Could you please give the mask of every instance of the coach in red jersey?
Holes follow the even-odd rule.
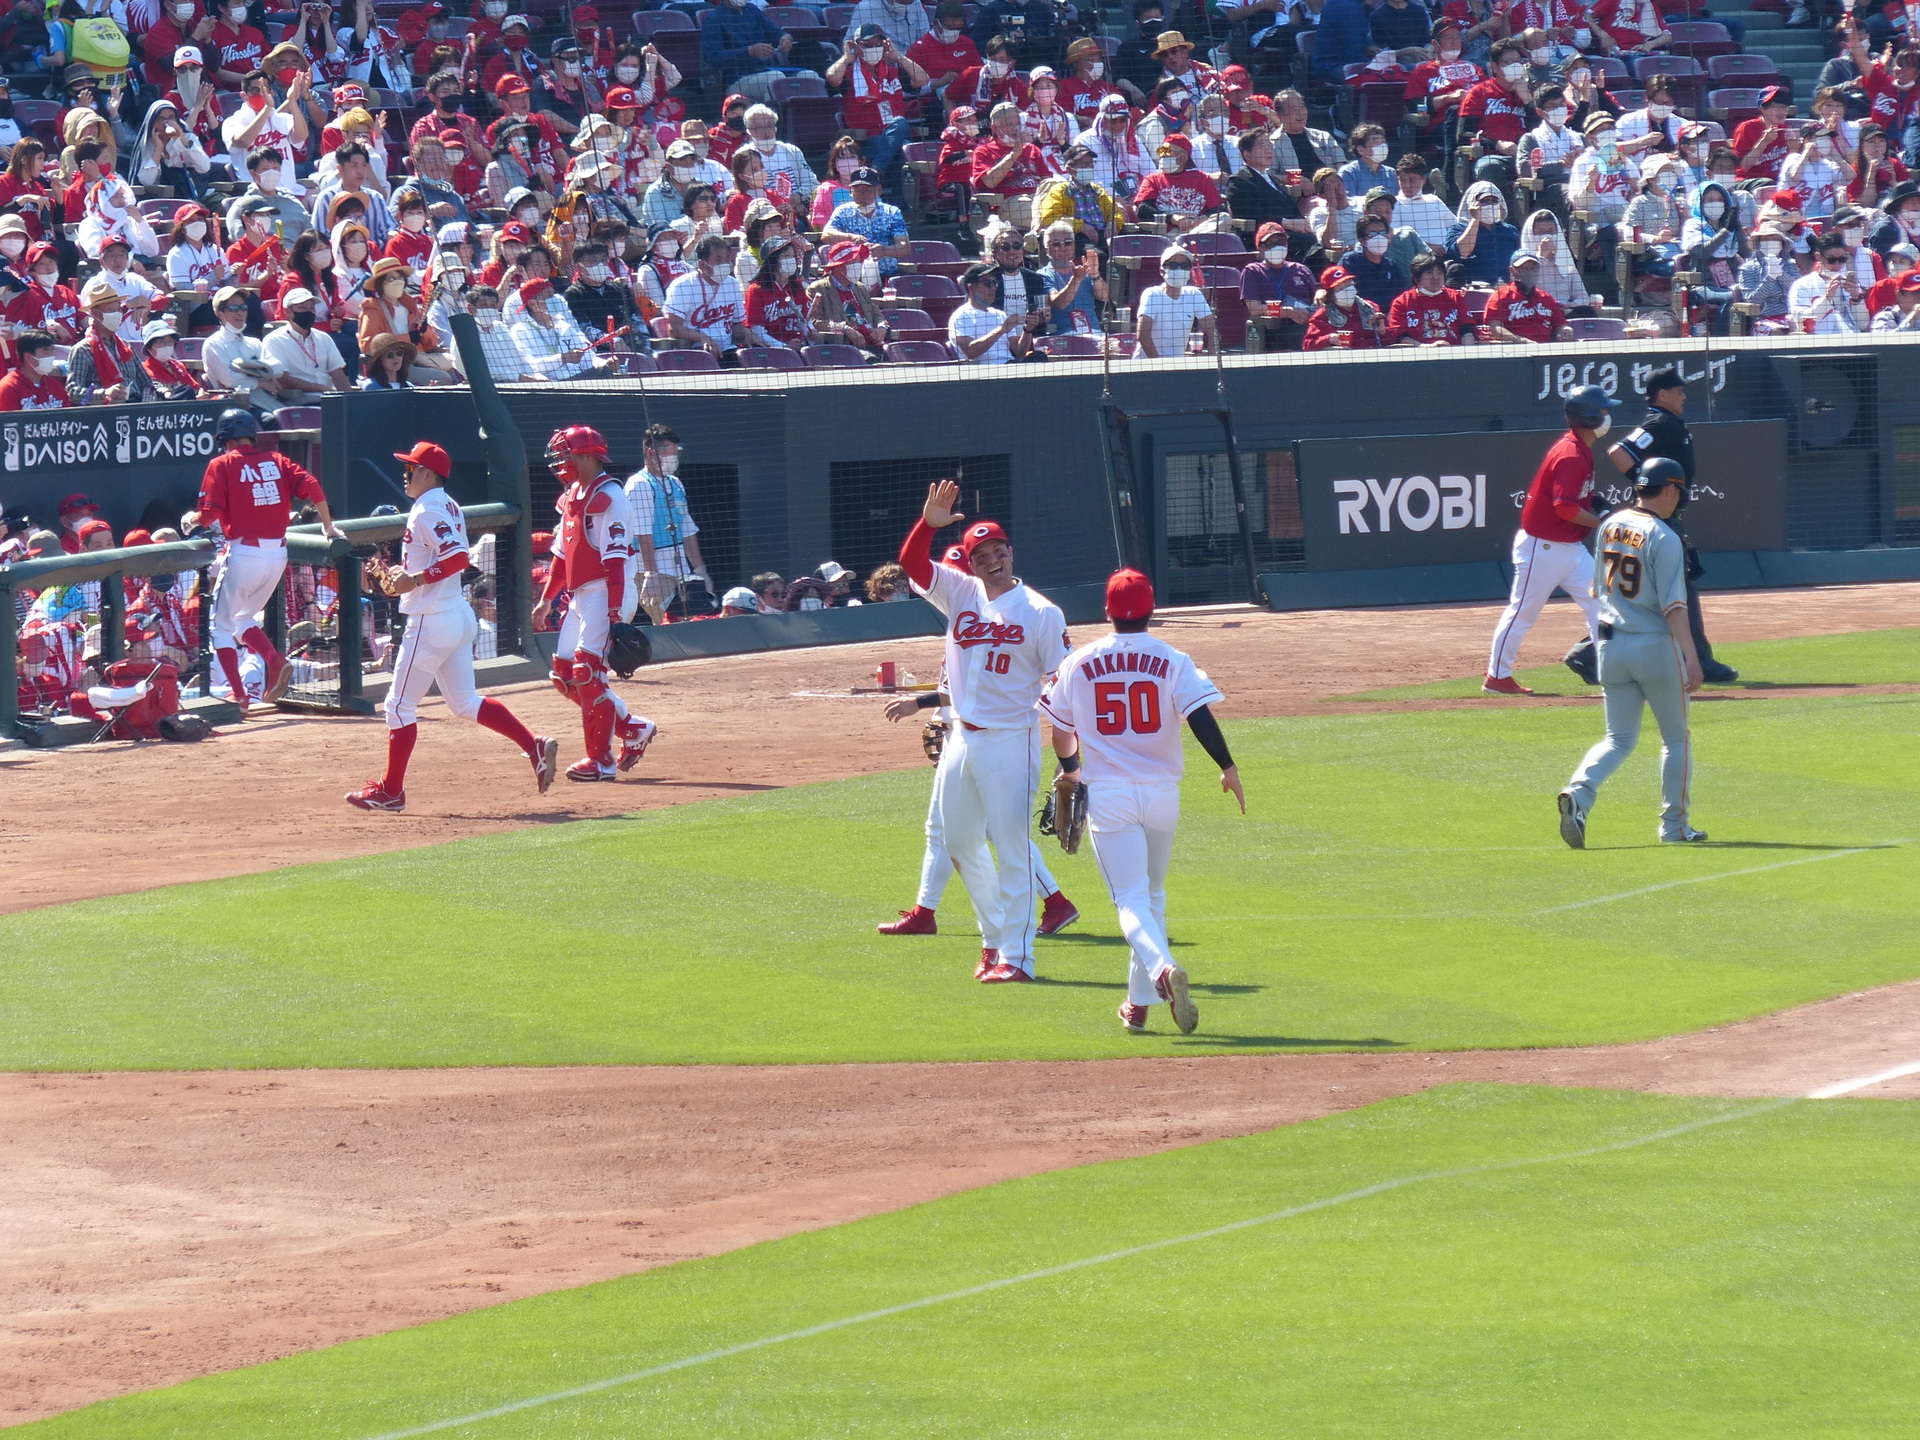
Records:
[[[1591,446],[1611,428],[1611,412],[1620,405],[1598,386],[1584,385],[1567,394],[1564,404],[1570,429],[1549,449],[1528,490],[1513,548],[1513,578],[1510,600],[1495,630],[1483,691],[1490,694],[1523,695],[1534,693],[1511,678],[1519,647],[1553,590],[1561,588],[1583,609],[1590,639],[1598,642],[1599,604],[1591,592],[1592,558],[1584,540],[1601,522],[1591,503],[1594,465]]]

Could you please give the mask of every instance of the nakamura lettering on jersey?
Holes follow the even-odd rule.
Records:
[[[1078,734],[1086,783],[1175,784],[1185,772],[1181,724],[1194,709],[1222,700],[1222,694],[1188,656],[1147,633],[1109,634],[1066,657],[1041,697],[1040,708],[1054,725]]]
[[[948,619],[945,650],[947,686],[955,716],[964,724],[983,729],[1028,727],[1037,722],[1036,706],[1042,685],[1070,649],[1063,613],[1047,598],[1020,582],[996,599],[989,599],[981,579],[935,564],[931,586],[922,592]]]

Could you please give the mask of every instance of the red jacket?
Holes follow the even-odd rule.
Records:
[[[1497,289],[1488,304],[1485,316],[1485,324],[1501,326],[1520,338],[1537,343],[1551,342],[1566,321],[1563,309],[1549,293],[1537,287],[1529,294],[1511,281]]]
[[[203,478],[198,507],[204,519],[218,518],[228,540],[277,540],[285,537],[292,503],[297,497],[319,502],[325,495],[317,479],[298,465],[279,453],[251,447],[221,454],[209,462]]]
[[[1304,350],[1312,351],[1333,348],[1380,348],[1384,342],[1382,336],[1365,323],[1379,310],[1361,298],[1349,309],[1343,312],[1323,306],[1317,308],[1310,319],[1302,344]]]
[[[1474,325],[1463,296],[1458,290],[1447,288],[1430,295],[1416,288],[1403,292],[1393,300],[1390,309],[1387,343],[1391,345],[1410,338],[1418,345],[1442,341],[1458,345]]]
[[[0,379],[0,411],[47,410],[64,408],[67,404],[67,393],[64,379],[58,375],[30,378],[23,369],[16,367]]]
[[[1474,118],[1480,119],[1479,132],[1488,139],[1501,142],[1517,142],[1527,129],[1526,105],[1498,79],[1489,79],[1472,86],[1460,107],[1462,122]]]

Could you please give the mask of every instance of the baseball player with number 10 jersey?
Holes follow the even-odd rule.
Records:
[[[903,544],[899,559],[911,582],[946,618],[945,657],[947,687],[955,720],[937,780],[947,848],[974,905],[982,936],[982,957],[975,974],[984,984],[1032,980],[1037,906],[1044,888],[1031,862],[1029,827],[1041,761],[1037,703],[1042,684],[1069,650],[1063,613],[1052,602],[1023,584],[1013,573],[1013,549],[1000,525],[987,520],[969,525],[960,544],[971,574],[934,564],[930,548],[936,530],[965,517],[953,513],[960,487],[950,480],[931,485],[922,516]]]
[[[1087,823],[1095,854],[1131,951],[1127,999],[1117,1013],[1131,1033],[1143,1033],[1151,1005],[1167,1001],[1179,1030],[1191,1034],[1199,1019],[1187,989],[1187,974],[1172,958],[1166,931],[1166,876],[1179,817],[1179,785],[1184,773],[1183,720],[1222,770],[1222,788],[1245,805],[1237,769],[1208,706],[1224,696],[1188,656],[1145,632],[1155,604],[1151,581],[1141,572],[1121,569],[1108,580],[1106,607],[1115,631],[1069,655],[1051,679],[1039,703],[1053,727],[1053,745],[1064,771],[1055,790],[1083,781],[1087,788]]]

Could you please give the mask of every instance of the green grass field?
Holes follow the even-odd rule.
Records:
[[[1863,685],[1920,683],[1920,629],[1910,628],[1797,639],[1784,639],[1715,646],[1715,656],[1740,671],[1740,679],[1728,685],[1707,687],[1708,695],[1797,686],[1846,687]],[[1482,697],[1482,676],[1365,691],[1339,698],[1346,700],[1419,700]],[[1586,686],[1560,663],[1517,671],[1519,682],[1543,695],[1583,695],[1599,698],[1598,688]],[[1535,645],[1527,647],[1530,655],[1541,649]]]
[[[1129,1038],[1114,1021],[1126,953],[1090,857],[1060,858],[1059,875],[1086,919],[1040,949],[1041,985],[982,989],[970,979],[977,946],[961,886],[950,889],[937,939],[880,938],[872,926],[912,899],[929,771],[909,771],[47,909],[11,918],[0,964],[0,1067],[62,1069],[1066,1058],[1349,1047],[1452,1048],[1616,1041],[1679,1032],[1920,974],[1920,815],[1920,696],[1892,695],[1698,705],[1696,818],[1716,843],[1683,849],[1655,845],[1657,746],[1650,740],[1602,795],[1584,854],[1557,840],[1553,797],[1599,729],[1587,707],[1493,708],[1227,723],[1249,787],[1251,815],[1235,814],[1196,750],[1170,888],[1171,931],[1203,1009],[1201,1033],[1183,1039],[1157,1009],[1154,1035]]]
[[[1271,1133],[988,1187],[901,1212],[97,1405],[19,1430],[34,1440],[361,1440],[433,1433],[469,1440],[546,1440],[550,1437],[1074,1437],[1153,1436],[1451,1437],[1856,1437],[1910,1434],[1920,1393],[1911,1340],[1920,1321],[1920,1253],[1911,1242],[1911,1200],[1920,1179],[1920,1105],[1879,1100],[1778,1105],[1462,1085]]]

